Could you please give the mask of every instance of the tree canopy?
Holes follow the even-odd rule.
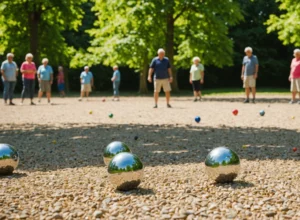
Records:
[[[298,0],[276,0],[276,2],[280,3],[279,9],[284,13],[280,15],[271,14],[268,21],[266,23],[268,26],[268,32],[278,32],[279,39],[286,45],[288,44],[292,44],[296,46],[300,46],[300,34],[299,36],[300,30],[300,1]]]
[[[7,50],[14,52],[19,58],[29,52],[34,54],[37,63],[40,63],[39,57],[48,57],[51,61],[52,64],[69,64],[70,54],[74,53],[74,49],[68,45],[62,33],[65,30],[77,30],[81,24],[81,20],[83,16],[83,11],[80,5],[87,0],[37,0],[33,1],[29,0],[2,0],[0,7],[0,46],[1,44],[0,52],[3,52]]]
[[[93,64],[102,63],[106,65],[113,65],[116,63],[127,65],[139,71],[143,79],[140,83],[141,87],[146,78],[146,72],[150,61],[156,54],[157,49],[161,47],[166,49],[167,54],[172,64],[178,67],[185,67],[189,66],[193,56],[201,56],[204,64],[212,64],[219,67],[232,64],[233,42],[228,36],[228,30],[229,26],[237,24],[243,18],[238,4],[232,1],[214,0],[207,1],[181,0],[164,1],[160,0],[126,1],[125,0],[115,1],[96,0],[93,10],[98,16],[94,28],[87,31],[93,39],[87,53],[83,52],[77,54],[72,62],[72,66],[82,65],[84,63]]]

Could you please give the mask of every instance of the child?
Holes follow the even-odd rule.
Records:
[[[190,82],[193,86],[194,96],[195,97],[194,102],[198,102],[197,97],[199,97],[199,101],[201,101],[202,96],[201,94],[202,86],[204,82],[204,66],[199,62],[201,61],[199,57],[194,57],[193,59],[193,63],[195,63],[191,66],[190,73]]]
[[[113,101],[119,101],[119,88],[121,79],[121,75],[119,69],[118,71],[118,66],[114,66],[113,69],[114,70],[113,77],[112,76],[111,80],[113,83],[114,96]]]
[[[85,94],[87,98],[88,101],[89,93],[91,92],[91,88],[94,86],[94,82],[93,75],[89,70],[89,67],[87,66],[85,66],[83,71],[80,76],[81,90],[81,92],[79,100],[80,102],[84,96]]]
[[[65,97],[65,85],[64,76],[63,67],[61,66],[59,66],[58,69],[57,82],[58,90],[60,94],[61,97]]]

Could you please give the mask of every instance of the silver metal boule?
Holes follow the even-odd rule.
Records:
[[[125,152],[127,153],[121,153],[116,155],[110,162],[108,166],[108,170],[110,182],[114,185],[116,186],[117,190],[126,191],[131,190],[137,187],[141,182],[143,178],[143,165],[141,161],[136,155],[129,153]]]
[[[104,151],[103,159],[106,166],[108,166],[109,163],[113,157],[122,152],[131,152],[129,148],[125,143],[119,141],[115,141],[113,142],[112,142],[108,145],[107,146]]]
[[[240,170],[240,161],[238,156],[235,152],[230,149],[226,147],[220,147],[213,149],[207,156],[205,162],[205,166],[206,172],[209,178],[213,179],[215,182],[219,183],[232,182],[237,176]]]
[[[19,161],[19,157],[18,153],[15,148],[8,144],[1,144],[0,142],[0,175],[8,175],[12,174],[15,169],[17,168]]]

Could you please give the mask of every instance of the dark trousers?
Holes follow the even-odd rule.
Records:
[[[35,79],[25,79],[24,77],[23,82],[23,89],[21,94],[21,98],[24,99],[26,95],[28,98],[28,95],[30,99],[33,99],[34,95],[35,87]]]
[[[14,93],[15,85],[16,87],[16,82],[12,81],[3,81],[4,86],[3,97],[6,102],[9,98],[10,101],[12,101]]]

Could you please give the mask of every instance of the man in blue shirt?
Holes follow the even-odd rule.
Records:
[[[169,60],[165,55],[165,51],[163,49],[159,49],[158,52],[158,57],[155,57],[152,61],[150,65],[150,67],[148,75],[148,80],[151,84],[152,80],[152,75],[154,71],[154,95],[155,103],[154,108],[157,108],[157,104],[159,95],[162,87],[164,91],[166,96],[167,106],[169,108],[171,108],[170,101],[170,94],[171,88],[170,84],[173,81],[171,67]]]
[[[258,71],[259,65],[257,57],[252,53],[253,51],[251,47],[246,47],[245,50],[246,55],[243,59],[242,68],[241,78],[243,81],[243,87],[245,88],[246,98],[244,102],[245,103],[249,103],[250,89],[251,89],[253,97],[253,103],[255,103],[256,89],[256,80],[258,76]]]
[[[118,66],[114,66],[113,69],[114,70],[113,77],[112,76],[111,80],[113,83],[114,96],[113,101],[119,101],[119,89],[121,78],[121,74],[118,68]]]
[[[80,76],[81,90],[81,92],[79,100],[80,102],[84,96],[85,94],[88,101],[89,94],[92,90],[92,88],[94,84],[93,74],[89,71],[89,67],[87,66],[85,66],[83,71]]]
[[[38,101],[40,103],[44,92],[45,92],[48,100],[48,104],[51,104],[51,87],[53,83],[53,71],[52,67],[47,63],[49,62],[47,58],[45,58],[42,60],[42,64],[43,65],[39,66],[37,73],[40,89],[39,88]]]
[[[13,95],[16,83],[18,72],[18,67],[16,63],[13,60],[14,55],[12,53],[8,53],[7,56],[7,60],[3,62],[2,63],[1,68],[2,78],[4,86],[3,99],[4,97],[4,103],[7,104],[7,100],[9,99],[9,105],[15,105],[13,102]]]

